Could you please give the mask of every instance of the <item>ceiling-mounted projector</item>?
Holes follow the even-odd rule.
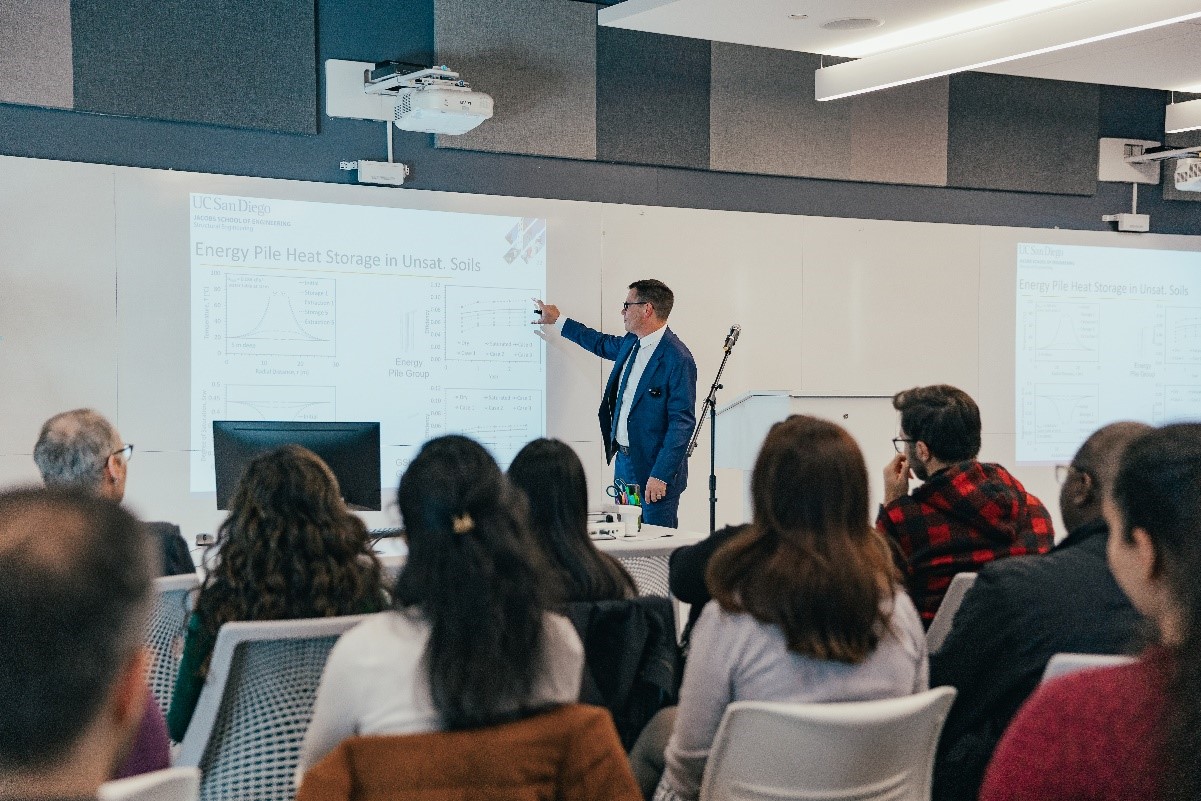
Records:
[[[1201,192],[1201,158],[1182,158],[1177,160],[1174,175],[1175,188],[1180,191]]]
[[[399,129],[418,132],[458,135],[470,131],[493,115],[493,99],[487,94],[473,90],[458,74],[445,66],[413,69],[413,65],[393,64],[381,64],[366,74],[364,80],[364,92],[392,97],[395,102],[393,122]]]

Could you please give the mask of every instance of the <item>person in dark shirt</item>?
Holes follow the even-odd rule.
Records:
[[[140,642],[152,591],[154,553],[137,520],[113,502],[80,491],[27,489],[0,493],[0,670],[0,796],[9,801],[94,798],[134,740],[148,702],[145,674],[150,659]]]
[[[531,531],[547,559],[556,569],[566,603],[631,599],[637,594],[633,579],[616,559],[599,551],[589,537],[587,528],[588,494],[583,466],[573,449],[558,439],[537,439],[524,446],[514,459],[508,470],[509,480],[526,495],[529,506]]]
[[[133,445],[126,444],[112,423],[93,409],[76,409],[55,415],[43,425],[33,452],[34,459],[46,486],[78,489],[118,503],[123,502],[129,462],[133,453]],[[177,525],[164,522],[143,523],[146,532],[156,541],[160,556],[160,575],[178,575],[196,572],[189,549]]]
[[[946,384],[912,388],[895,394],[893,404],[900,414],[900,435],[893,441],[898,453],[884,469],[884,501],[877,519],[877,528],[891,539],[910,595],[918,609],[925,627],[929,627],[955,573],[976,571],[987,562],[1006,557],[1047,553],[1055,542],[1051,517],[1039,499],[1027,492],[1018,480],[1002,466],[977,461],[982,439],[979,407],[967,393]],[[925,483],[909,492],[909,474]]]
[[[669,558],[669,588],[673,597],[689,605],[689,618],[682,638],[687,643],[693,626],[711,597],[706,581],[708,565],[714,553],[723,545],[749,528],[749,523],[727,526],[712,533],[709,537],[694,545],[681,547],[673,551]]]
[[[1109,425],[1092,434],[1061,473],[1060,511],[1069,535],[1049,555],[1001,560],[985,566],[965,597],[942,649],[931,655],[931,686],[952,685],[959,691],[942,733],[934,773],[934,798],[943,801],[976,797],[991,753],[1016,712],[1039,683],[1049,658],[1059,652],[1111,654],[1123,652],[1135,643],[1141,619],[1115,581],[1105,560],[1109,532],[1102,511],[1102,500],[1111,487],[1121,455],[1128,444],[1150,428],[1144,424],[1124,422]]]

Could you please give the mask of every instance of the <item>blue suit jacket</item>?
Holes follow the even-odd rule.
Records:
[[[657,478],[667,483],[669,494],[676,494],[685,488],[687,481],[687,465],[686,452],[695,424],[697,368],[691,352],[668,327],[652,355],[636,389],[627,420],[631,463],[637,476]],[[563,323],[562,336],[603,358],[615,361],[599,409],[599,421],[608,461],[612,461],[617,447],[611,436],[615,401],[621,370],[638,337],[630,332],[622,337],[601,333],[569,318]]]

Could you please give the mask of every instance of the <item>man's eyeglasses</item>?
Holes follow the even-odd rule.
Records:
[[[906,444],[917,441],[910,438],[898,437],[894,437],[892,442],[897,453],[901,454],[905,453]]]
[[[125,446],[112,452],[109,456],[122,455],[124,460],[128,462],[131,459],[134,448],[134,444],[126,444]]]
[[[636,302],[622,302],[622,310],[623,314],[630,306],[645,305],[651,302],[646,301],[638,301]]]

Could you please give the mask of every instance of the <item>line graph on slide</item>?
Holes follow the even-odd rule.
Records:
[[[1179,307],[1168,307],[1164,310],[1165,344],[1165,361],[1169,364],[1201,364],[1201,308]]]
[[[445,390],[446,410],[446,431],[470,436],[488,447],[500,463],[507,464],[521,447],[531,440],[543,435],[543,421],[542,392],[538,390],[516,389],[453,388]]]
[[[1062,384],[1040,383],[1027,390],[1023,410],[1028,416],[1024,430],[1028,433],[1034,432],[1040,440],[1050,443],[1065,443],[1073,449],[1099,426],[1099,384]]]
[[[539,343],[532,335],[532,298],[540,295],[540,290],[449,285],[445,289],[445,304],[446,358],[450,361],[472,361],[537,363],[541,358]]]
[[[226,340],[227,352],[234,355],[270,355],[331,357],[336,355],[336,287],[334,279],[301,277],[227,274],[225,287],[226,303]]]
[[[226,385],[226,419],[241,420],[328,422],[336,420],[336,386],[256,385]]]
[[[1099,325],[1100,315],[1098,303],[1038,302],[1035,307],[1034,332],[1034,354],[1037,361],[1099,361]]]

